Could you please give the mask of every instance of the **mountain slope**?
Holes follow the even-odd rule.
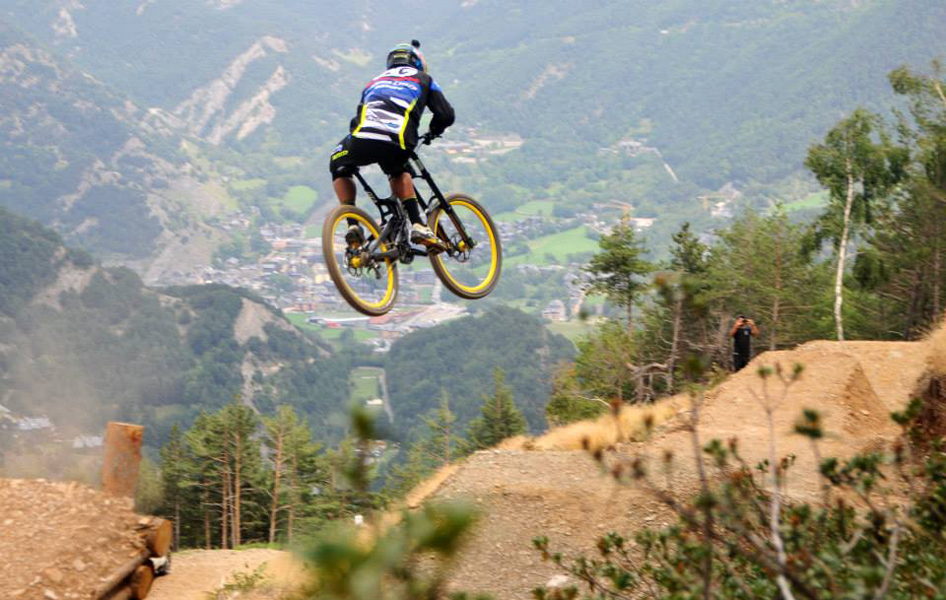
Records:
[[[177,247],[187,249],[178,253],[178,269],[209,262],[215,233],[200,220],[201,212],[213,214],[213,207],[196,210],[207,194],[201,190],[202,184],[189,174],[194,169],[181,158],[174,138],[162,138],[140,124],[146,113],[133,103],[72,66],[0,20],[0,106],[0,204],[55,228],[71,243],[126,262],[137,261],[144,271],[152,258]]]
[[[709,232],[737,212],[738,205],[807,198],[816,188],[802,166],[806,149],[840,117],[861,104],[886,113],[895,102],[884,77],[903,62],[922,69],[937,55],[946,6],[937,0],[806,0],[768,3],[751,0],[603,0],[592,5],[556,0],[346,3],[269,0],[234,2],[163,0],[116,3],[99,0],[0,0],[0,17],[39,41],[25,42],[5,26],[6,48],[27,45],[31,59],[14,52],[0,91],[0,108],[6,109],[0,160],[0,204],[42,220],[77,243],[138,270],[148,282],[192,280],[214,255],[251,254],[244,234],[219,225],[230,219],[253,223],[293,221],[316,227],[320,210],[335,199],[325,167],[327,153],[345,132],[363,84],[380,70],[386,50],[407,37],[421,38],[435,76],[457,109],[458,121],[442,145],[423,152],[444,190],[461,189],[478,197],[497,215],[542,200],[556,217],[575,216],[589,226],[596,217],[608,222],[623,212],[642,218],[656,255],[682,221],[690,221],[696,231]],[[542,265],[547,258],[530,252],[521,260]],[[293,189],[306,192],[292,201]]]
[[[787,193],[805,195],[808,189],[797,185],[806,148],[842,114],[862,103],[881,110],[893,102],[884,76],[903,62],[923,68],[937,53],[939,33],[946,24],[946,6],[936,0],[839,0],[760,3],[754,0],[678,0],[656,3],[645,0],[605,0],[594,4],[532,0],[459,2],[313,3],[300,0],[263,0],[231,3],[161,0],[122,4],[68,0],[1,0],[6,15],[97,78],[126,93],[140,106],[156,109],[172,132],[197,136],[210,146],[207,157],[236,177],[267,179],[273,189],[250,200],[268,207],[290,185],[307,184],[317,189],[323,202],[332,197],[324,170],[325,154],[344,132],[362,84],[380,69],[386,48],[411,36],[422,38],[434,73],[458,109],[459,126],[449,133],[450,140],[475,143],[488,133],[515,134],[525,141],[519,149],[466,162],[448,162],[433,152],[430,165],[450,184],[485,198],[490,206],[506,209],[538,197],[574,208],[618,200],[632,204],[635,216],[659,217],[654,229],[660,237],[686,217],[707,226],[713,221],[695,197],[731,181],[754,202]]]

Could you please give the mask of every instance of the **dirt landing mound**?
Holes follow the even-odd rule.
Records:
[[[472,456],[439,485],[434,497],[471,499],[483,512],[483,519],[460,561],[452,585],[459,589],[489,592],[502,599],[523,599],[558,572],[541,562],[529,540],[538,535],[548,535],[556,548],[568,554],[592,554],[597,537],[610,530],[629,534],[640,528],[668,523],[671,516],[644,491],[617,486],[607,475],[603,475],[587,453],[579,451],[541,451],[563,438],[555,432],[526,446],[536,450],[489,450]],[[788,491],[799,498],[817,494],[818,480],[809,441],[793,434],[794,422],[805,407],[820,411],[830,435],[820,447],[824,456],[848,457],[861,450],[880,447],[898,433],[888,416],[889,412],[905,406],[927,369],[928,348],[927,343],[813,342],[793,351],[768,352],[760,356],[709,394],[703,407],[700,428],[701,442],[738,437],[740,451],[750,464],[768,457],[768,428],[766,414],[756,397],[763,395],[763,385],[757,374],[759,366],[780,364],[788,373],[796,362],[805,365],[805,372],[773,410],[778,456],[797,455]],[[653,412],[658,421],[665,420],[651,440],[619,445],[619,453],[659,459],[666,450],[674,454],[676,467],[668,482],[678,491],[694,489],[696,479],[690,434],[683,430],[680,410],[687,404],[675,397]],[[766,384],[772,400],[781,398],[781,385],[770,379]],[[610,431],[615,424],[598,423]]]
[[[130,500],[108,497],[86,486],[75,483],[57,483],[40,480],[0,480],[0,599],[12,600],[88,599],[104,577],[110,575],[144,546],[134,529],[141,517],[133,512]]]

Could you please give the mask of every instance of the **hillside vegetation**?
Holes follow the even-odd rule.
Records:
[[[436,408],[444,390],[452,400],[451,408],[456,415],[459,426],[463,427],[478,414],[484,395],[490,390],[494,369],[506,369],[506,381],[518,406],[533,432],[545,429],[544,409],[550,389],[550,374],[559,363],[574,357],[574,346],[565,337],[549,332],[538,319],[515,309],[496,307],[476,317],[467,317],[430,329],[416,332],[394,342],[386,363],[390,396],[395,413],[395,424],[406,434],[414,424],[410,417],[423,415]]]
[[[157,290],[144,286],[138,276],[128,269],[97,267],[88,255],[67,250],[57,234],[0,209],[0,349],[0,397],[4,406],[20,416],[47,416],[64,434],[97,433],[108,418],[146,423],[147,441],[154,446],[163,443],[173,422],[190,423],[201,410],[217,409],[237,398],[269,413],[278,404],[291,404],[310,416],[313,429],[327,439],[337,439],[345,433],[329,424],[333,413],[345,414],[348,395],[348,374],[352,358],[344,353],[331,353],[326,344],[293,328],[279,313],[245,291],[223,286],[195,286]]]
[[[102,253],[130,258],[145,259],[169,243],[163,233],[172,230],[183,236],[197,233],[172,188],[187,180],[173,142],[155,137],[140,122],[144,115],[134,104],[9,25],[0,20],[0,91],[5,117],[0,124],[0,205],[57,227],[73,243]]]

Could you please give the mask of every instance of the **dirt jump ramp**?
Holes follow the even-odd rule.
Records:
[[[559,573],[532,549],[531,538],[548,535],[554,548],[569,555],[594,553],[596,539],[609,530],[629,534],[642,527],[669,524],[672,517],[645,490],[619,485],[583,450],[545,450],[542,437],[515,450],[492,450],[475,453],[437,485],[430,497],[442,499],[461,499],[473,502],[481,510],[482,518],[458,564],[452,588],[488,592],[505,599],[530,599],[532,590]],[[794,423],[805,407],[820,411],[828,435],[819,448],[823,456],[849,457],[859,451],[882,447],[898,433],[888,414],[907,405],[928,368],[929,346],[924,342],[815,342],[790,351],[765,352],[708,394],[702,407],[699,432],[702,445],[714,439],[738,438],[740,452],[751,465],[769,457],[768,419],[758,397],[765,397],[759,367],[780,364],[788,374],[796,362],[805,365],[804,374],[782,398],[782,386],[770,378],[765,385],[775,406],[772,413],[778,457],[794,454],[797,460],[789,479],[788,492],[798,498],[812,497],[819,491],[816,464],[809,441],[793,433]],[[653,412],[659,425],[649,440],[618,444],[616,452],[626,455],[641,455],[657,462],[667,451],[674,456],[674,470],[657,482],[682,492],[695,488],[696,474],[690,433],[685,430],[686,401],[678,397],[658,405]]]

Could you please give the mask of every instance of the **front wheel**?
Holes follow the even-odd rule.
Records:
[[[460,193],[448,195],[445,199],[451,210],[438,206],[428,217],[429,227],[450,251],[430,255],[430,259],[433,269],[446,288],[458,296],[467,299],[479,299],[488,295],[499,281],[502,263],[502,254],[499,232],[486,210],[476,200]],[[467,238],[462,235],[461,230],[466,232]]]
[[[379,227],[365,211],[350,205],[339,205],[327,216],[323,226],[322,236],[324,261],[330,277],[343,297],[354,309],[368,316],[379,316],[387,313],[393,307],[398,291],[398,279],[395,261],[387,258],[381,260],[371,257],[367,251],[368,244],[380,236]],[[366,241],[360,247],[352,248],[346,240],[350,221],[361,226]],[[384,252],[387,248],[383,243],[377,250]]]

